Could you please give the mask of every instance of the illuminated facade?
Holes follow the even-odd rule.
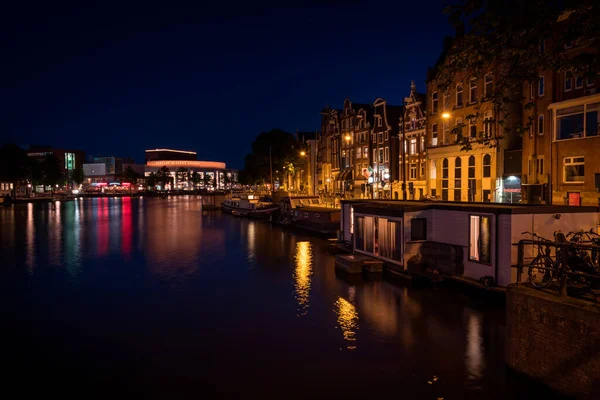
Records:
[[[70,184],[71,182],[72,171],[78,168],[81,168],[85,161],[86,155],[84,151],[78,150],[71,150],[54,148],[47,146],[30,146],[26,151],[27,156],[34,160],[42,162],[49,156],[53,155],[57,158],[59,163],[65,174],[66,182]]]
[[[151,150],[146,150],[146,158],[145,175],[147,179],[152,174],[160,174],[165,168],[172,181],[159,189],[176,190],[191,190],[200,188],[208,190],[222,190],[231,188],[237,184],[238,180],[238,171],[226,168],[225,162],[207,161],[201,161],[196,159],[196,152],[170,149],[155,149]]]

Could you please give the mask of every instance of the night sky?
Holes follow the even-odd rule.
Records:
[[[197,2],[193,5],[177,6],[175,2],[107,3],[82,2],[77,6],[23,2],[3,9],[0,24],[2,124],[0,141],[14,141],[21,145],[40,144],[83,150],[92,155],[130,156],[142,163],[144,149],[162,147],[197,150],[199,159],[226,161],[229,167],[242,168],[244,157],[257,133],[277,127],[292,132],[317,130],[320,122],[319,110],[327,105],[341,107],[345,96],[356,102],[371,102],[382,96],[391,104],[401,104],[413,78],[420,92],[424,90],[427,67],[433,65],[440,53],[444,36],[453,33],[442,10],[447,1],[426,2],[354,2],[350,7],[339,2],[294,8],[291,4],[310,4],[306,2],[280,2],[263,6],[254,2],[220,2],[223,7]]]

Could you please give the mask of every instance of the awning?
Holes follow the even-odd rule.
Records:
[[[344,181],[351,180],[352,170],[345,170],[341,172],[336,176],[335,180],[342,181]]]

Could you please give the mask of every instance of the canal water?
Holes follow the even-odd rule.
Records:
[[[279,398],[320,397],[370,398],[378,395],[420,399],[505,398],[558,397],[554,394],[506,370],[504,363],[504,311],[501,305],[461,293],[458,289],[412,287],[377,279],[350,280],[335,273],[333,256],[327,253],[327,243],[321,239],[292,233],[262,222],[243,219],[213,211],[203,211],[198,197],[174,197],[166,199],[148,198],[81,199],[56,205],[20,205],[0,209],[0,307],[3,344],[3,390],[13,386],[23,395],[33,391],[81,396],[134,394],[146,397],[195,397],[242,398],[260,395]]]

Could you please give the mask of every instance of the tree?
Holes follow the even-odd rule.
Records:
[[[53,152],[43,160],[42,165],[43,184],[51,186],[53,191],[55,186],[56,185],[64,183],[65,177],[64,171],[58,158]]]
[[[170,183],[171,181],[170,171],[168,167],[164,166],[157,171],[156,175],[157,179],[157,183],[161,184],[162,187],[163,185],[163,190],[166,186],[166,185]]]
[[[522,1],[518,0],[465,0],[460,4],[448,6],[445,11],[456,30],[455,38],[447,41],[442,55],[431,74],[441,92],[447,94],[451,88],[455,74],[467,72],[466,81],[483,78],[487,73],[494,73],[493,88],[486,96],[490,101],[496,121],[504,130],[507,135],[521,134],[528,129],[533,120],[516,127],[517,132],[510,132],[505,124],[516,104],[520,104],[523,100],[523,86],[530,83],[536,90],[540,71],[563,71],[572,70],[575,76],[594,78],[598,75],[598,53],[594,48],[600,34],[600,6],[595,2],[588,0],[549,1],[545,0]],[[457,133],[462,150],[470,150],[473,142],[493,147],[497,145],[499,137],[490,138],[480,133],[476,141],[469,140],[468,135],[462,135],[462,127],[456,127],[453,133]],[[565,52],[565,48],[576,41],[583,44],[589,44],[590,50],[571,53]],[[483,102],[479,102],[475,113],[467,119],[485,119],[481,109]],[[525,103],[525,109],[534,107],[534,103]]]
[[[198,172],[194,171],[191,175],[191,177],[190,179],[194,186],[194,189],[196,189],[200,183],[201,182],[201,178]]]
[[[23,149],[13,143],[5,143],[0,149],[0,180],[6,181],[13,184],[13,197],[16,197],[16,190],[18,183],[24,181],[30,177],[31,163],[29,158]]]
[[[79,185],[83,183],[85,179],[83,169],[82,167],[76,167],[72,172],[71,178],[73,182]]]
[[[151,172],[147,178],[146,180],[147,186],[151,187],[154,190],[158,180],[156,173],[152,172]]]
[[[272,131],[260,133],[252,144],[252,152],[246,156],[243,174],[240,175],[240,180],[246,184],[255,184],[259,183],[270,182],[271,170],[271,163],[273,171],[278,170],[283,170],[284,165],[287,169],[291,164],[293,171],[300,160],[300,144],[292,134],[279,129],[270,130]]]
[[[139,179],[139,174],[130,166],[129,166],[124,170],[123,175],[123,180],[124,182],[128,182],[132,184],[136,184],[138,177]]]
[[[231,183],[230,173],[226,172],[225,172],[223,176],[223,183],[225,188],[229,188],[228,187]]]

